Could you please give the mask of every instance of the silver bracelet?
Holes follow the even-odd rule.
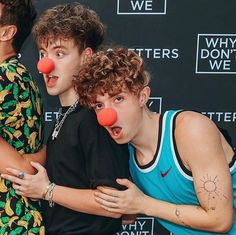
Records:
[[[50,189],[51,182],[49,182],[49,183],[46,188],[47,189],[43,192],[42,196],[42,199],[46,200],[46,196],[48,193],[49,187]]]
[[[55,183],[49,183],[51,184],[47,187],[49,187],[48,192],[48,196],[49,206],[52,207],[54,206],[53,197],[53,191],[56,185]]]

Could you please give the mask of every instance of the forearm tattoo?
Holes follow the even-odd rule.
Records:
[[[183,225],[183,226],[191,228],[191,226],[187,224],[186,224],[182,218],[180,211],[178,208],[179,207],[176,207],[175,214],[177,218],[181,225]]]

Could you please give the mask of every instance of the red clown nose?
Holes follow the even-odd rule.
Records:
[[[117,114],[115,110],[111,108],[106,108],[102,110],[97,114],[97,119],[100,125],[105,126],[112,126],[117,120]]]
[[[55,67],[54,62],[50,59],[46,57],[42,58],[42,59],[38,61],[37,68],[39,71],[40,72],[44,74],[48,74],[52,72],[53,71]]]

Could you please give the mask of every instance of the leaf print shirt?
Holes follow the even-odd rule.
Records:
[[[38,151],[42,146],[43,141],[42,136],[43,121],[42,120],[42,105],[39,90],[34,80],[23,64],[20,63],[19,59],[15,56],[13,56],[4,61],[0,65],[0,135],[21,154],[34,153]],[[44,228],[42,225],[42,218],[39,209],[39,201],[31,201],[31,200],[16,194],[10,182],[0,178],[0,234],[44,234]]]

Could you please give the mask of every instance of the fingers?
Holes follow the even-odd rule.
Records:
[[[97,197],[95,194],[95,201],[99,203],[101,207],[102,208],[110,212],[121,213],[122,213],[121,210],[117,204],[118,203],[117,198],[108,197],[105,199],[101,199],[103,198]]]
[[[15,176],[6,174],[1,174],[1,177],[10,181],[14,183],[19,185],[23,184],[24,180],[25,179],[21,179]]]
[[[23,179],[28,179],[30,175],[26,173],[16,169],[10,168],[6,168],[7,172],[8,172],[12,175],[18,178]],[[2,174],[0,175],[4,178],[6,176],[8,176],[8,174]]]
[[[107,206],[113,208],[117,208],[116,202],[114,202],[111,200],[101,199],[103,198],[97,197],[95,195],[95,199],[100,205]]]
[[[39,171],[45,170],[45,169],[40,163],[31,161],[30,164]]]
[[[134,184],[132,182],[127,179],[118,179],[116,180],[118,184],[125,186],[128,188],[129,188]]]
[[[32,175],[28,175],[28,174],[18,170],[10,168],[7,168],[7,171],[12,174],[11,175],[7,174],[1,174],[1,177],[10,181],[13,183],[13,187],[15,190],[16,194],[24,196],[26,196],[25,193],[26,192],[27,180],[29,180],[31,176]]]
[[[18,178],[23,179],[24,179],[25,173],[21,171],[20,173],[19,171]]]
[[[107,211],[120,214],[123,214],[120,209],[112,208],[102,205],[101,204],[101,208],[102,208]]]
[[[101,186],[98,186],[97,189],[104,194],[106,194],[108,196],[119,197],[120,195],[119,194],[119,190],[117,190]]]
[[[16,194],[20,195],[25,196],[25,194],[24,189],[22,185],[15,184],[14,183],[12,187],[15,189]]]
[[[115,213],[123,214],[124,212],[124,210],[120,208],[119,203],[119,198],[114,196],[110,196],[102,193],[100,192],[96,192],[94,193],[95,197],[95,201],[100,204],[100,207],[107,211]]]
[[[113,196],[109,195],[99,192],[95,192],[94,194],[96,199],[97,198],[98,198],[105,201],[110,202],[117,203],[119,198],[117,196]]]

